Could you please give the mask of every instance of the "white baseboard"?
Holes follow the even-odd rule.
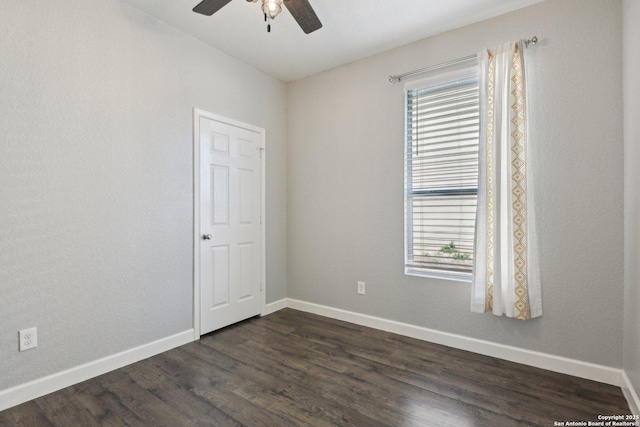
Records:
[[[632,414],[640,416],[640,399],[629,378],[623,370],[622,377],[622,384],[621,388],[628,403]]]
[[[605,383],[621,387],[633,414],[640,415],[640,400],[627,375],[623,370],[581,361],[476,339],[340,309],[288,298],[266,304],[263,314],[265,316],[285,308],[290,308],[418,339],[539,368]],[[159,340],[20,385],[0,391],[0,411],[133,363],[188,343],[194,341],[194,330],[192,329]]]
[[[0,411],[4,410],[17,405],[78,383],[128,365],[193,341],[194,331],[192,329],[131,349],[50,375],[33,381],[0,391]]]
[[[426,328],[376,317],[320,305],[292,299],[288,299],[287,306],[294,309],[377,329],[451,347],[543,369],[618,386],[622,385],[622,370],[605,366],[562,357],[491,342],[448,333]]]
[[[265,305],[265,307],[261,316],[265,316],[285,308],[287,308],[287,297],[282,299]]]

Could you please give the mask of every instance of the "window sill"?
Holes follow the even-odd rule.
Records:
[[[472,275],[469,273],[461,273],[449,272],[434,270],[423,269],[413,268],[405,268],[405,275],[416,276],[422,277],[439,279],[453,281],[464,282],[471,283],[472,279]]]

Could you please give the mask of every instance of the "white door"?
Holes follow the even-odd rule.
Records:
[[[200,333],[204,334],[259,314],[262,308],[262,271],[263,255],[261,215],[262,211],[262,172],[261,152],[263,148],[263,133],[200,116],[199,120],[200,158]]]

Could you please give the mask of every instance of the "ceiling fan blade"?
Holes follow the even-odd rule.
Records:
[[[308,34],[321,28],[322,24],[310,4],[308,0],[285,0],[284,3],[287,8],[304,32]]]
[[[216,12],[230,2],[232,0],[203,0],[197,5],[193,8],[194,12],[209,16],[213,15]]]

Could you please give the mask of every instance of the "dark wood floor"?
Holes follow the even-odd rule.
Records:
[[[205,336],[201,340],[1,412],[0,425],[5,426],[213,426],[314,426],[337,425],[376,426],[553,426],[555,421],[595,421],[598,414],[629,414],[629,408],[619,388],[512,363],[292,310],[286,309],[260,319],[255,318]]]

